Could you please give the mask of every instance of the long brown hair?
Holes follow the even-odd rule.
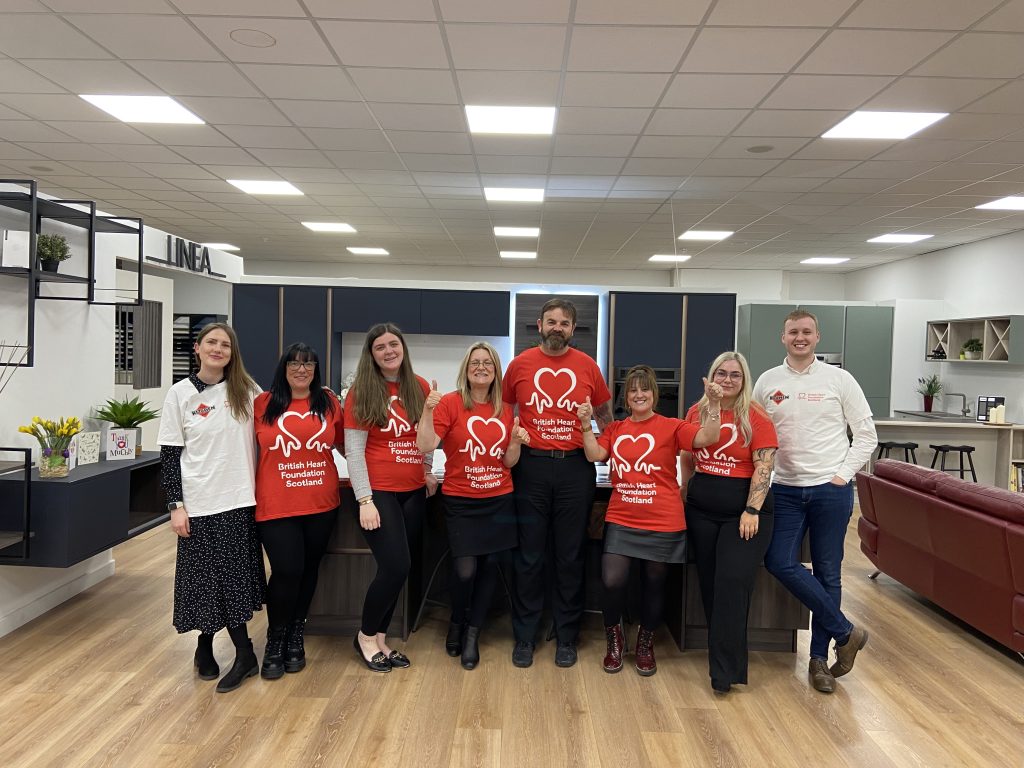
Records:
[[[503,404],[502,391],[502,376],[501,363],[498,353],[488,342],[478,341],[472,345],[467,351],[460,366],[456,383],[456,387],[462,398],[465,410],[472,410],[474,403],[471,396],[471,390],[468,379],[470,358],[477,349],[486,351],[494,365],[494,378],[489,386],[488,399],[493,408],[493,417],[499,417],[502,411]]]
[[[354,413],[358,422],[383,427],[388,422],[389,393],[387,383],[374,360],[372,352],[373,343],[386,332],[395,335],[402,343],[403,359],[399,372],[399,396],[411,424],[418,422],[422,412],[425,397],[421,387],[414,374],[407,345],[400,329],[392,323],[381,323],[373,326],[368,330],[361,352],[351,390],[356,393]]]
[[[231,355],[228,363],[224,369],[224,377],[231,411],[234,418],[238,421],[246,420],[252,417],[252,406],[255,394],[261,389],[245,369],[237,336],[232,327],[224,322],[213,322],[205,326],[198,335],[195,343],[197,347],[209,333],[215,330],[221,330],[228,336],[231,346]]]

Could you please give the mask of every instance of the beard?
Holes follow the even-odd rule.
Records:
[[[559,331],[551,331],[547,333],[541,332],[542,343],[545,348],[551,351],[560,351],[569,345],[569,337],[564,335]]]

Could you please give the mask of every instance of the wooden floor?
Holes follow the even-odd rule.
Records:
[[[629,665],[616,676],[602,672],[603,634],[596,622],[584,634],[579,665],[567,671],[554,666],[552,644],[541,647],[531,670],[511,667],[508,620],[499,620],[483,637],[481,667],[466,673],[441,647],[447,618],[438,610],[405,645],[414,667],[384,675],[372,674],[358,662],[347,638],[309,637],[307,670],[270,683],[255,677],[234,693],[220,695],[193,674],[194,636],[177,636],[170,625],[174,538],[165,525],[115,549],[118,574],[0,641],[0,766],[530,766],[751,766],[850,767],[855,768],[965,766],[984,768],[1024,766],[1024,665],[884,576],[869,582],[870,565],[857,549],[853,526],[847,541],[845,609],[872,630],[871,643],[831,697],[812,691],[806,681],[807,633],[802,632],[799,653],[753,653],[750,685],[718,698],[709,689],[706,652],[680,653],[659,635],[657,676],[641,679]],[[225,669],[233,655],[226,637],[218,636],[214,650]],[[250,626],[254,638],[266,631],[263,614]]]

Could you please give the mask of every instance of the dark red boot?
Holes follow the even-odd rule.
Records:
[[[603,667],[606,672],[613,673],[620,671],[623,665],[623,659],[624,637],[621,626],[617,624],[610,627],[606,627],[607,653],[603,661]]]
[[[657,667],[654,652],[654,633],[641,627],[638,632],[636,648],[636,660],[635,665],[639,674],[643,676],[649,676],[655,674]]]

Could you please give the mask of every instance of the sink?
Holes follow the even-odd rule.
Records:
[[[894,414],[898,417],[910,417],[929,420],[962,423],[976,423],[976,419],[972,417],[965,417],[961,414],[957,413],[934,411],[929,412],[921,411],[894,410]]]

